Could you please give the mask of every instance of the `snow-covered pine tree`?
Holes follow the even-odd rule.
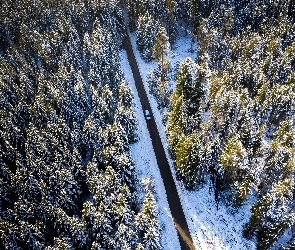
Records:
[[[161,26],[158,30],[155,42],[152,49],[152,55],[160,66],[161,70],[161,78],[163,81],[165,74],[166,73],[167,73],[170,67],[170,62],[167,57],[168,54],[170,50],[170,45],[169,40],[165,27]]]
[[[159,24],[153,19],[149,13],[150,12],[145,12],[145,13],[139,16],[138,21],[136,35],[136,42],[138,50],[140,51],[142,56],[147,62],[151,60],[152,58],[152,50],[155,42]]]
[[[167,127],[168,141],[170,149],[174,151],[177,144],[180,138],[180,136],[183,132],[186,133],[186,119],[187,117],[185,112],[184,111],[183,96],[181,95],[177,95],[179,94],[175,92],[171,94],[170,101],[170,106],[171,110],[167,123]]]
[[[199,166],[199,161],[198,154],[200,153],[193,150],[196,140],[194,135],[187,135],[182,134],[180,137],[178,142],[174,150],[176,169],[177,177],[185,184],[186,188],[190,189],[191,190],[195,189],[197,183],[201,182],[196,178],[200,178],[197,175],[198,170]]]
[[[76,121],[80,124],[81,124],[86,120],[87,116],[90,112],[90,100],[91,96],[89,94],[85,79],[84,78],[81,71],[78,71],[75,77],[76,78],[74,87],[75,91],[76,97],[77,102],[75,103],[76,109],[77,110],[78,109],[79,116],[77,116]]]
[[[117,198],[117,202],[111,207],[114,211],[115,220],[117,221],[116,224],[117,232],[116,230],[115,236],[113,240],[114,249],[134,249],[138,241],[137,230],[134,226],[134,212],[131,208],[132,202],[131,195],[132,195],[127,185],[124,184],[121,192]]]
[[[224,173],[222,181],[225,184],[222,186],[227,186],[227,189],[234,189],[233,185],[237,185],[240,181],[244,179],[248,168],[249,168],[248,155],[246,150],[240,140],[237,134],[231,134],[224,143],[224,145],[220,159],[222,165],[224,169]]]
[[[133,104],[133,96],[131,90],[129,86],[123,83],[120,85],[119,92],[119,97],[118,106],[115,112],[114,119],[115,122],[121,125],[128,138],[129,142],[133,142],[136,138],[136,134],[135,130],[137,125],[135,115],[133,109],[132,110]]]
[[[167,27],[167,32],[171,46],[173,45],[176,39],[178,30],[177,23],[177,19],[176,12],[175,14],[177,4],[176,1],[172,0],[165,0],[165,8],[167,12],[167,21],[166,19]]]
[[[143,203],[142,210],[136,217],[136,224],[140,234],[142,238],[142,245],[143,249],[151,249],[155,250],[157,249],[161,249],[160,227],[158,223],[158,214],[157,207],[155,199],[153,195],[149,190],[145,197]]]
[[[256,204],[252,206],[251,211],[252,215],[251,216],[248,230],[252,233],[252,232],[256,232],[258,242],[257,249],[268,249],[274,246],[279,239],[285,232],[295,221],[295,211],[289,206],[292,199],[293,195],[294,184],[292,179],[287,178],[283,181],[279,181],[273,185],[269,193],[262,197]],[[280,248],[281,246],[277,245],[276,247]]]
[[[205,84],[204,80],[205,76],[201,74],[201,69],[199,68],[197,64],[193,62],[191,58],[186,58],[180,66],[178,70],[176,92],[177,90],[178,95],[183,95],[183,99],[185,103],[187,114],[190,116],[197,113],[201,103],[201,101],[204,101],[205,95]],[[202,72],[204,74],[207,72]]]
[[[147,83],[148,81],[150,93],[154,96],[158,104],[158,108],[162,109],[163,108],[168,108],[169,104],[169,100],[171,93],[169,80],[168,79],[166,75],[162,80],[161,75],[161,71],[160,67],[155,68],[157,69],[151,70],[149,71],[148,76]]]

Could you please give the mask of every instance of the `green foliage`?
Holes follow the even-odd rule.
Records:
[[[194,137],[190,136],[186,137],[185,135],[180,135],[179,141],[178,142],[174,149],[175,155],[175,161],[178,178],[184,182],[187,188],[192,189],[195,187],[196,177],[196,170],[197,166],[195,166],[192,161],[191,163],[192,153],[192,149],[194,141]]]
[[[225,169],[225,170],[235,172],[240,168],[248,167],[246,166],[245,165],[245,159],[247,156],[245,149],[244,149],[242,144],[238,138],[236,138],[238,137],[234,135],[229,138],[227,142],[225,142],[222,154],[220,158],[222,164]]]
[[[202,100],[204,102],[205,94],[205,81],[206,73],[202,67],[198,67],[192,60],[191,58],[186,58],[182,63],[179,68],[177,77],[176,82],[177,80],[176,92],[177,90],[178,95],[183,95],[184,100],[187,107],[188,115],[192,115],[192,114],[196,113],[199,108]]]
[[[274,136],[276,136],[276,142],[277,140],[280,144],[281,145],[285,147],[293,147],[295,142],[294,140],[295,132],[293,129],[293,123],[292,119],[288,120],[287,120],[281,123],[279,128],[275,134],[274,132]]]
[[[184,123],[185,123],[183,111],[183,97],[178,95],[177,93],[173,93],[171,96],[170,100],[170,104],[172,108],[167,124],[167,129],[169,136],[168,138],[169,146],[173,151],[177,143],[179,139],[180,131],[184,130]]]
[[[250,179],[246,179],[246,180],[239,185],[238,185],[235,197],[233,203],[235,207],[240,207],[246,199],[247,197],[251,192],[251,184],[252,180]]]
[[[199,185],[201,185],[204,181],[204,174],[206,170],[206,166],[203,164],[204,159],[203,158],[205,154],[206,148],[202,141],[202,135],[196,138],[195,136],[191,135],[187,136],[181,135],[179,140],[175,148],[174,155],[175,153],[175,161],[177,173],[177,177],[183,182],[186,187],[191,190],[195,189]]]
[[[292,223],[294,223],[295,217],[294,211],[288,209],[286,205],[289,203],[292,198],[292,193],[291,189],[293,184],[291,179],[286,179],[275,184],[274,184],[272,188],[268,194],[260,199],[251,209],[252,216],[251,216],[249,225],[250,229],[257,232],[258,240],[258,249],[267,249],[273,246],[280,236],[284,234],[285,230],[289,228]]]

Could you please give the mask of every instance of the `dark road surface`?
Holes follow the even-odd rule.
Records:
[[[190,249],[191,250],[195,249],[192,239],[189,232],[188,227],[186,220],[174,181],[165,153],[159,134],[146,93],[144,87],[139,71],[138,67],[132,48],[129,36],[126,36],[123,42],[123,46],[127,53],[129,63],[131,67],[136,86],[143,110],[149,110],[152,119],[147,122],[147,126],[149,131],[157,161],[164,184],[165,187],[169,205],[175,226],[179,237],[180,245],[182,250]]]

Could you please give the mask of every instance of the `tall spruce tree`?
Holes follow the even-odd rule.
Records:
[[[169,39],[168,39],[166,30],[164,27],[160,27],[157,33],[156,39],[152,50],[152,55],[155,59],[157,63],[159,63],[161,70],[161,80],[165,79],[164,78],[164,75],[167,71],[169,68],[170,61],[167,59],[167,55],[170,50],[170,48]]]
[[[140,51],[142,56],[146,61],[150,61],[152,58],[152,50],[155,42],[158,29],[158,23],[152,19],[151,15],[147,12],[139,16],[136,35],[137,35],[136,43],[137,45],[138,50]]]

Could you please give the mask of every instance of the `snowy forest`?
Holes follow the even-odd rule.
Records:
[[[7,0],[1,1],[0,14],[0,118],[0,184],[1,192],[0,209],[0,249],[160,249],[160,240],[155,199],[148,191],[142,205],[137,198],[135,185],[136,181],[135,168],[129,152],[129,144],[136,140],[136,122],[132,107],[133,95],[129,86],[125,83],[120,67],[119,54],[122,38],[126,33],[122,9],[117,1],[37,1]]]
[[[157,203],[153,193],[147,190],[143,199],[139,198],[135,164],[130,153],[130,146],[137,141],[137,122],[134,110],[133,92],[125,80],[120,65],[120,54],[124,37],[135,31],[137,48],[145,62],[155,61],[158,67],[148,73],[149,92],[155,97],[166,129],[170,157],[173,161],[177,179],[187,190],[197,190],[209,182],[218,208],[221,203],[238,211],[247,200],[252,200],[251,217],[244,226],[243,237],[254,241],[258,249],[295,249],[295,0],[235,0],[65,0],[1,0],[0,5],[0,236],[0,249],[162,249]],[[172,68],[169,56],[173,51],[176,39],[181,35],[180,30],[184,31],[193,57],[188,57]]]

